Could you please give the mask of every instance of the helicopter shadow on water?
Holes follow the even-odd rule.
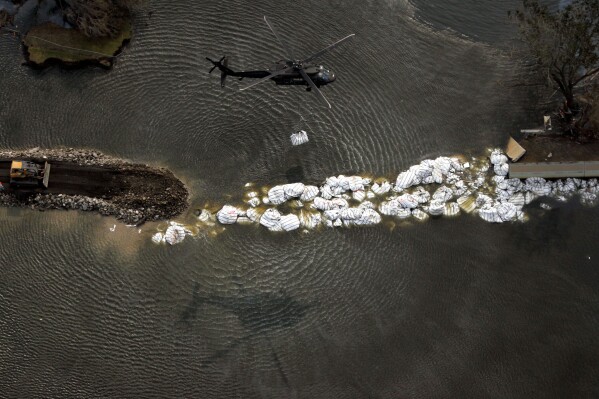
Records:
[[[273,362],[277,368],[282,379],[287,387],[291,389],[289,381],[279,358],[271,342],[272,335],[283,330],[294,327],[304,319],[308,310],[315,305],[301,303],[283,291],[253,293],[248,291],[239,283],[235,294],[230,296],[210,295],[205,296],[201,294],[201,288],[199,282],[194,282],[194,286],[191,300],[184,308],[175,324],[175,328],[189,329],[203,307],[208,306],[218,307],[235,315],[247,332],[241,337],[234,340],[224,348],[216,351],[202,362],[201,368],[209,368],[243,345],[259,338],[265,339],[269,347]]]

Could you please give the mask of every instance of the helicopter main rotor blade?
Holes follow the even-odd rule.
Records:
[[[290,59],[294,59],[293,54],[290,50],[290,49],[286,44],[276,32],[272,26],[271,26],[267,20],[266,16],[264,16],[264,20],[271,31],[279,42],[282,47],[285,50],[286,54],[284,55]]]
[[[308,75],[303,69],[299,69],[299,72],[303,78],[318,95],[326,102],[329,107],[329,108],[333,108],[329,102],[312,80]]]
[[[294,68],[284,68],[286,69],[281,69],[274,72],[262,78],[261,78],[253,83],[242,88],[239,89],[242,91],[248,89],[266,81],[276,76],[289,72]]]
[[[303,60],[303,62],[308,62],[314,59],[319,57],[325,53],[329,51],[339,45],[343,42],[355,36],[355,34],[350,34],[327,47],[322,50]]]

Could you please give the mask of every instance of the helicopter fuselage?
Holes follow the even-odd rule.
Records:
[[[285,69],[296,66],[293,61],[280,60],[276,63],[266,70],[244,71],[229,71],[227,75],[238,77],[241,79],[246,78],[263,78],[279,70]],[[307,64],[309,65],[302,65],[303,69],[318,87],[334,82],[336,78],[335,74],[321,65]],[[303,78],[297,69],[294,68],[288,72],[270,78],[278,85],[302,85],[307,86],[308,84]]]

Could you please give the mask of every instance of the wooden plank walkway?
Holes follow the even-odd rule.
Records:
[[[514,163],[510,164],[509,173],[509,178],[526,178],[531,177],[554,178],[564,178],[573,177],[582,178],[599,177],[599,161],[588,161],[586,162],[551,162],[529,163]]]

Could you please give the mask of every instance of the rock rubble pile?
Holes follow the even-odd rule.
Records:
[[[79,195],[75,193],[59,193],[60,189],[52,185],[52,173],[48,191],[29,195],[18,196],[14,193],[0,190],[0,206],[23,207],[40,210],[60,209],[98,212],[103,215],[110,215],[129,225],[137,225],[145,222],[169,219],[183,212],[187,207],[188,192],[184,185],[168,170],[153,168],[147,165],[131,163],[105,155],[100,152],[91,150],[68,148],[45,150],[35,148],[27,150],[0,150],[0,158],[9,160],[16,159],[28,159],[40,162],[46,160],[55,165],[77,165],[85,167],[74,170],[74,174],[92,169],[110,174],[118,172],[120,177],[114,180],[114,193],[107,195],[105,191],[87,190],[98,195]],[[90,186],[95,186],[91,181]]]

